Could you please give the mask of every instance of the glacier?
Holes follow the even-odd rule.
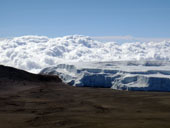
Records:
[[[40,74],[58,75],[64,82],[74,86],[83,87],[101,87],[110,88],[118,90],[123,90],[144,91],[170,91],[170,62],[160,61],[113,61],[111,62],[82,62],[59,64],[56,66],[46,68],[41,71]]]

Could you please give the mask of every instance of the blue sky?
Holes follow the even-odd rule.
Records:
[[[92,36],[103,37],[111,36],[122,37],[129,37],[156,38],[170,38],[170,0],[0,0],[0,38],[27,35],[44,35],[49,37],[53,37],[77,34]]]

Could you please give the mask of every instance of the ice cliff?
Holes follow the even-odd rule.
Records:
[[[111,62],[100,62],[82,63],[78,63],[60,64],[54,67],[52,67],[46,68],[41,71],[41,74],[44,74],[59,75],[62,80],[67,83],[74,86],[95,87],[103,87],[115,89],[120,90],[125,90],[158,91],[170,91],[170,65],[169,67],[170,62],[156,61],[115,61]]]

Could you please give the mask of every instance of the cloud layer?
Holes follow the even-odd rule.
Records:
[[[135,37],[128,35],[126,36],[97,36],[92,38],[97,40],[104,41],[115,41],[120,43],[127,42],[151,42],[149,41],[159,42],[167,40],[170,40],[170,38],[149,38],[139,37]]]
[[[71,36],[67,36],[55,38],[50,38],[42,36],[27,36],[17,37],[10,39],[6,39],[0,40],[0,64],[8,65],[19,68],[29,71],[33,72],[37,72],[42,69],[46,67],[55,65],[59,63],[72,61],[79,62],[84,61],[82,62],[95,61],[107,61],[130,60],[170,60],[170,53],[169,55],[170,47],[170,41],[155,42],[141,43],[138,42],[134,43],[126,43],[120,44],[113,42],[107,42],[103,43],[86,36],[75,35]]]

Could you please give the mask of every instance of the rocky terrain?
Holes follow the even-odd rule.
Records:
[[[119,128],[152,128],[150,127],[159,128],[170,128],[170,121],[169,123],[170,116],[170,96],[168,92],[153,92],[123,91],[113,90],[106,88],[101,88],[75,87],[64,84],[61,81],[57,76],[47,76],[31,74],[24,71],[18,70],[10,67],[0,66],[0,127],[5,128],[73,128],[112,128],[110,127]]]

